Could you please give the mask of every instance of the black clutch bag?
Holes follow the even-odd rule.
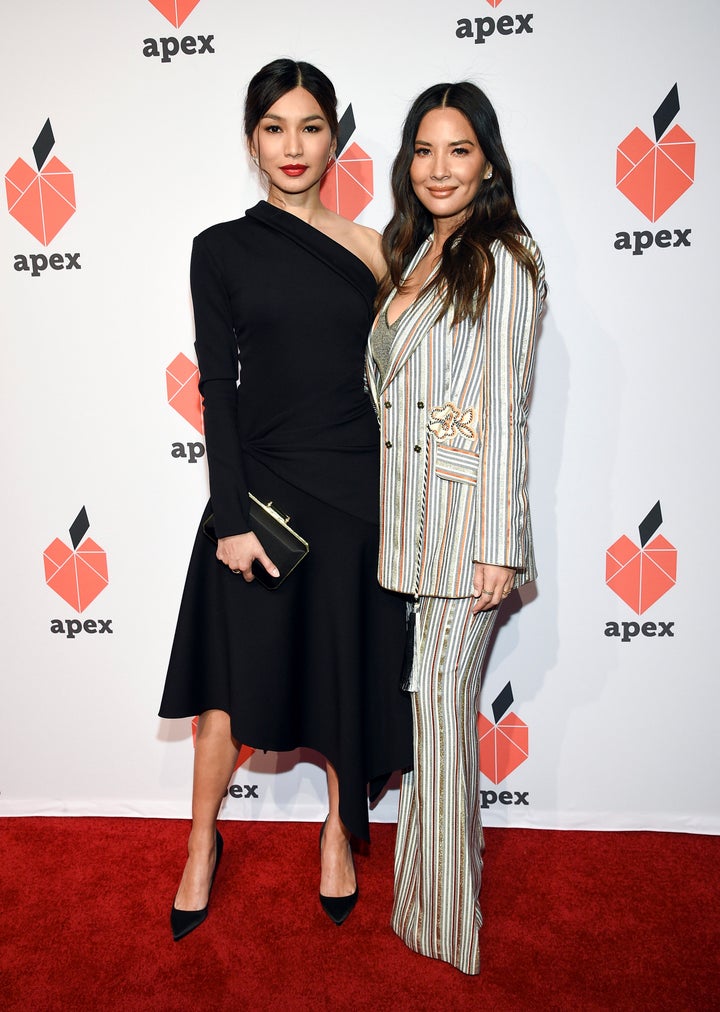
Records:
[[[309,543],[288,525],[290,518],[279,512],[272,502],[265,504],[249,493],[250,504],[249,509],[250,528],[257,537],[266,553],[281,573],[277,578],[271,576],[257,560],[253,561],[252,572],[256,579],[267,589],[276,589],[306,556],[309,551]],[[211,514],[203,524],[203,531],[214,543],[218,542],[214,522],[214,514]]]

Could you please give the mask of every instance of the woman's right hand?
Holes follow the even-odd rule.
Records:
[[[216,554],[217,559],[229,567],[233,573],[242,574],[246,582],[252,582],[255,578],[252,572],[253,561],[257,559],[271,576],[276,578],[280,575],[278,569],[266,554],[259,540],[252,531],[245,534],[219,538]]]

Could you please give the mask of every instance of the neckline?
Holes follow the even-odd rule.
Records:
[[[321,237],[348,256],[356,263],[360,265],[372,281],[373,285],[377,288],[378,282],[373,272],[366,262],[358,255],[328,234],[305,221],[304,219],[271,203],[264,198],[249,211],[254,212],[265,212],[270,215],[276,215],[278,223],[280,223],[280,216],[284,219],[283,224],[287,224],[291,230],[297,224],[301,233],[305,229],[313,238]]]
[[[411,311],[418,303],[421,297],[424,298],[428,291],[422,292],[418,292],[413,300],[403,309],[392,323],[389,321],[388,310],[397,295],[397,289],[395,289],[384,305],[385,319],[389,328],[397,328],[403,317]],[[412,259],[407,271],[402,280],[404,281],[420,262],[427,251],[420,253],[424,246],[432,243],[433,238],[433,234],[430,234],[416,252]],[[439,269],[440,261],[438,262],[427,278],[426,284],[432,279]]]
[[[403,309],[395,320],[391,324],[388,314],[388,310],[390,303],[383,310],[386,326],[392,331],[396,331],[398,326],[402,320],[403,317],[412,309],[415,304],[416,300],[413,300],[408,306]]]

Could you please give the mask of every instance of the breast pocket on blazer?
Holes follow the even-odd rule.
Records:
[[[461,482],[470,485],[476,485],[478,480],[479,454],[475,451],[455,446],[449,446],[436,443],[434,450],[434,471],[437,477],[449,481]]]

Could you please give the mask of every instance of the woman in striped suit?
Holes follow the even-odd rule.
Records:
[[[413,597],[414,657],[409,687],[413,695],[415,742],[414,769],[403,777],[395,865],[394,931],[416,952],[446,961],[469,975],[479,972],[480,890],[483,842],[479,803],[477,722],[482,664],[498,608],[511,589],[536,578],[527,490],[527,410],[537,325],[545,293],[542,254],[516,211],[511,171],[494,110],[484,93],[470,82],[434,85],[417,98],[408,115],[391,175],[395,210],[383,239],[389,273],[378,296],[379,311],[370,340],[367,375],[381,423],[381,517],[379,579],[383,586]]]

